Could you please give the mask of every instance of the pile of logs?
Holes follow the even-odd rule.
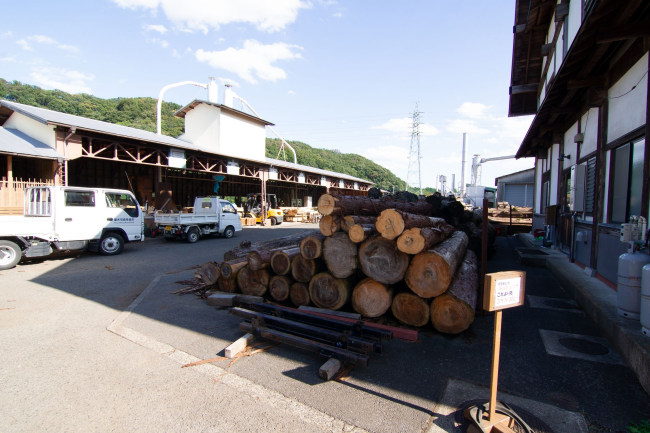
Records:
[[[477,234],[462,228],[475,223],[475,218],[449,199],[403,200],[380,198],[337,196],[325,194],[319,200],[318,209],[322,216],[319,225],[320,229],[261,243],[253,243],[227,252],[222,263],[203,264],[195,274],[200,281],[214,281],[213,285],[223,292],[240,292],[246,295],[262,296],[275,302],[298,307],[310,305],[329,310],[350,309],[371,320],[393,317],[405,325],[419,327],[431,324],[440,332],[456,334],[467,329],[473,321],[478,295],[478,260],[470,242]]]

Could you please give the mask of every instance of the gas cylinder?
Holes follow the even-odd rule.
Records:
[[[650,263],[642,268],[641,293],[640,318],[642,327],[642,331],[644,335],[650,336]]]
[[[640,316],[641,290],[641,273],[642,269],[645,265],[650,264],[650,255],[639,253],[625,253],[619,256],[618,264],[617,297],[617,305],[619,314],[624,317],[631,319],[639,320]]]

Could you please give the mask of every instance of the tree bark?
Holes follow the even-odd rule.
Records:
[[[468,237],[463,231],[456,231],[453,235],[430,250],[418,254],[413,257],[407,271],[404,279],[408,286],[414,293],[423,298],[429,298],[438,296],[446,291],[455,273],[465,254],[468,243]]]
[[[392,301],[392,290],[388,288],[383,284],[375,281],[370,278],[366,278],[355,286],[352,295],[352,305],[354,310],[365,317],[378,317],[384,314],[391,307]]]
[[[218,287],[220,291],[230,293],[235,293],[237,290],[237,283],[236,274],[229,278],[225,278],[222,274],[217,281]]]
[[[402,323],[411,326],[420,327],[425,325],[429,322],[430,310],[429,306],[426,300],[412,293],[403,292],[394,296],[391,308],[394,317]]]
[[[385,209],[393,208],[416,214],[427,215],[431,215],[431,205],[423,200],[412,202],[408,202],[400,201],[389,198],[377,199],[373,199],[363,196],[335,196],[328,194],[323,194],[318,201],[318,210],[323,215],[365,215],[376,216]]]
[[[236,258],[232,260],[223,262],[220,265],[220,275],[227,279],[234,278],[239,270],[248,264],[248,259],[245,257],[239,257],[241,258]]]
[[[300,254],[300,248],[298,247],[282,250],[276,250],[271,256],[270,261],[270,265],[273,272],[278,275],[285,275],[289,273],[291,269],[291,262],[296,256]]]
[[[290,300],[296,307],[310,305],[310,298],[308,286],[307,284],[299,282],[294,282],[290,287]]]
[[[276,275],[271,278],[269,282],[269,293],[272,298],[276,301],[280,302],[284,301],[289,297],[292,281],[289,277],[280,275]]]
[[[302,255],[298,254],[293,257],[291,264],[291,273],[294,280],[301,282],[308,283],[317,272],[318,270],[318,262],[315,260],[305,259]]]
[[[251,243],[245,247],[240,246],[232,250],[227,251],[224,255],[224,261],[228,261],[242,257],[246,257],[249,252],[256,250],[273,250],[286,247],[297,246],[303,238],[312,235],[318,234],[320,230],[314,229],[296,234],[270,240]]]
[[[401,235],[404,230],[416,227],[437,227],[445,223],[444,219],[409,213],[395,209],[386,209],[377,217],[376,224],[377,231],[384,237],[391,240]]]
[[[365,216],[349,215],[345,215],[341,223],[341,229],[347,233],[351,227],[358,224],[370,224],[374,225],[376,221],[376,216]]]
[[[366,276],[384,284],[393,284],[403,279],[409,264],[409,256],[398,250],[395,242],[384,238],[380,236],[374,236],[363,242],[359,248],[358,252],[360,265],[363,272]]]
[[[301,240],[300,245],[300,251],[303,257],[307,259],[315,259],[320,257],[322,253],[322,246],[325,236],[321,234],[315,235],[308,236]]]
[[[376,229],[374,224],[355,224],[350,227],[348,231],[348,236],[351,241],[355,243],[359,243],[364,241],[369,237],[376,233]]]
[[[434,327],[440,332],[452,334],[457,334],[467,329],[474,320],[478,294],[479,281],[478,274],[478,260],[475,254],[470,250],[468,250],[463,261],[459,267],[455,277],[451,283],[447,292],[435,298],[431,305],[431,321]]]
[[[337,310],[347,303],[352,282],[348,279],[342,279],[336,278],[331,274],[327,272],[321,272],[313,277],[309,284],[309,294],[312,301],[317,307],[326,309]]]
[[[321,216],[319,223],[320,232],[325,236],[332,236],[334,233],[339,231],[340,229],[341,218],[338,216],[329,215]]]
[[[204,284],[210,286],[216,284],[218,279],[220,276],[220,272],[219,265],[216,263],[211,261],[203,264],[195,270],[194,275]]]
[[[323,243],[323,258],[330,273],[336,278],[346,278],[352,275],[358,267],[357,246],[351,241],[346,233],[340,232],[333,235],[325,239]]]
[[[237,283],[242,293],[246,295],[263,296],[267,290],[269,282],[269,273],[264,269],[256,271],[251,270],[248,266],[244,266],[237,274]]]
[[[404,231],[397,239],[397,246],[399,250],[409,254],[414,255],[430,249],[450,236],[455,231],[454,227],[446,223],[445,223],[437,227],[410,228]]]

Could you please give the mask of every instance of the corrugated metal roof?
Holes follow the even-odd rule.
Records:
[[[195,100],[188,104],[184,107],[174,112],[174,115],[181,118],[185,118],[186,114],[199,105],[203,104],[212,106],[220,109],[228,113],[243,117],[252,121],[260,123],[266,126],[274,126],[274,124],[258,117],[222,104],[216,103],[200,100]]]
[[[157,143],[182,148],[196,150],[202,150],[191,143],[167,136],[135,128],[120,125],[55,111],[4,100],[0,100],[0,105],[31,118],[44,124],[59,125],[108,134],[137,140],[141,140],[153,143]]]
[[[266,161],[269,165],[287,168],[301,171],[305,171],[326,176],[334,177],[346,180],[361,182],[367,184],[373,184],[373,182],[345,174],[316,168],[308,166],[275,159],[269,158],[267,156]]]
[[[0,127],[0,153],[16,155],[21,155],[38,157],[48,159],[54,159],[63,158],[63,156],[50,146],[30,137],[18,130]]]

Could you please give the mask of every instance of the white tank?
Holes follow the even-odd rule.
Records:
[[[640,317],[642,328],[642,333],[645,335],[650,336],[650,263],[642,268],[641,293]]]
[[[640,316],[641,290],[641,272],[643,267],[650,263],[650,255],[638,253],[626,253],[619,256],[618,264],[617,305],[619,314],[624,317],[638,320]]]

